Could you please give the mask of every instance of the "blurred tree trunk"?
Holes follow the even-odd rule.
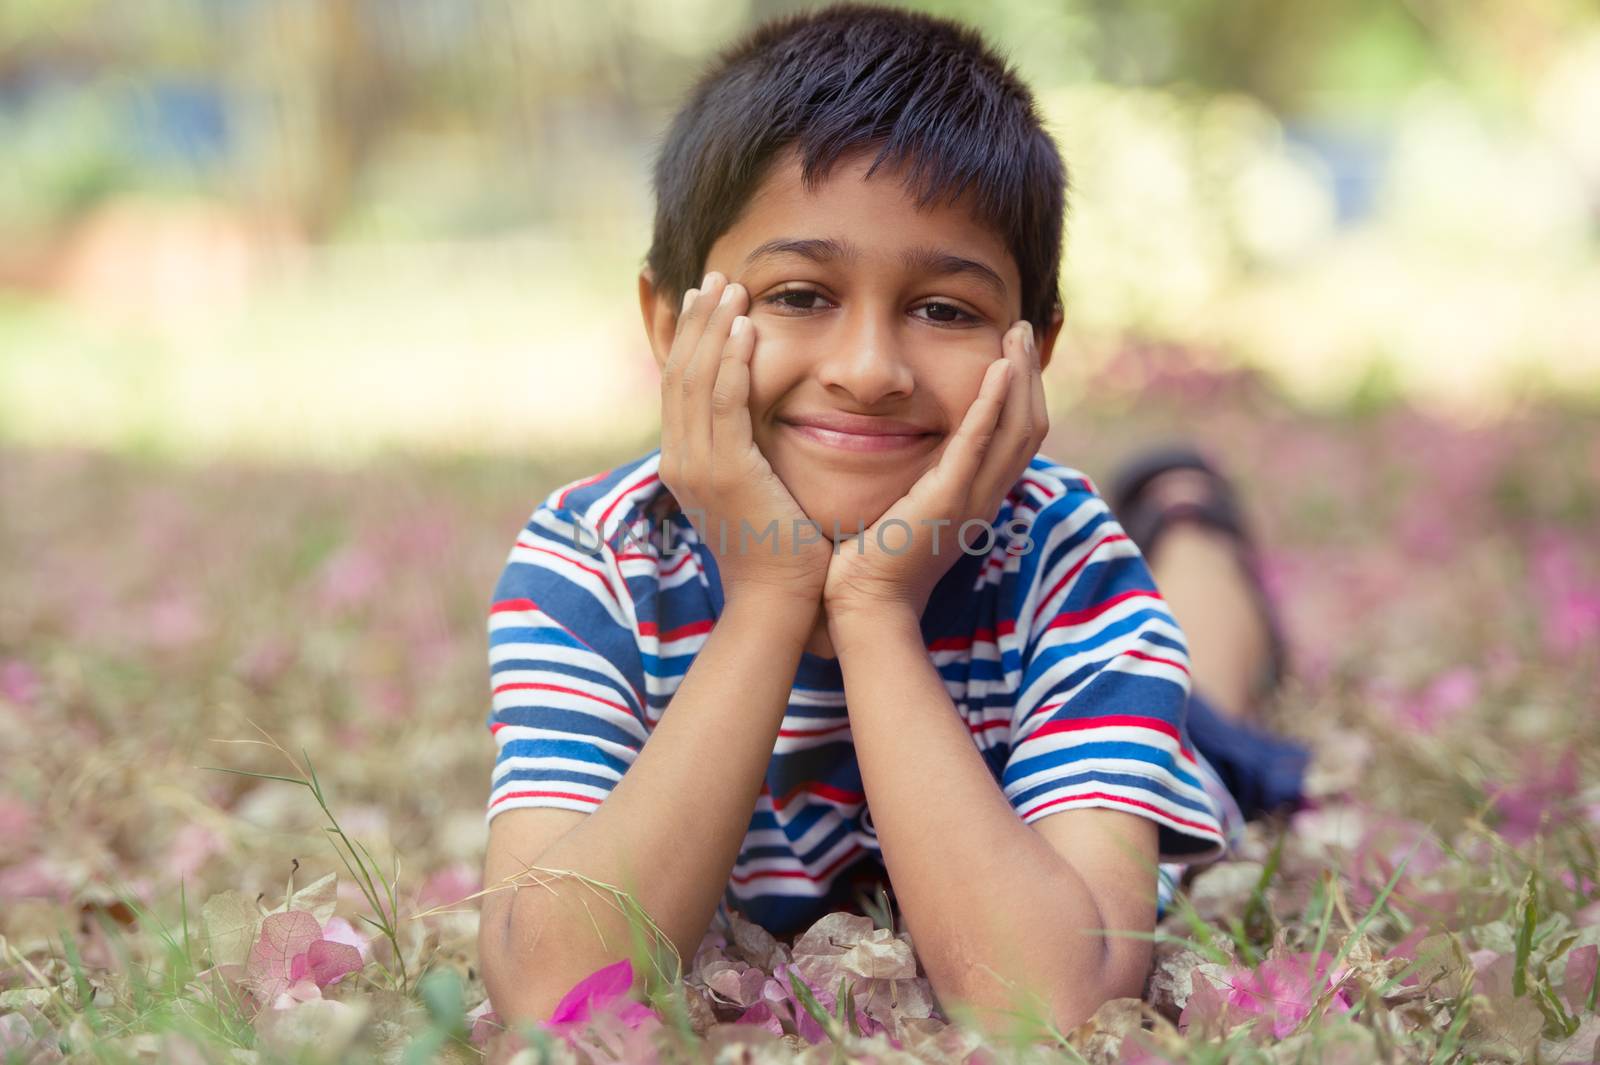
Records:
[[[324,237],[332,230],[351,201],[362,172],[392,124],[408,107],[407,79],[397,77],[394,60],[376,40],[370,11],[364,12],[361,0],[317,0],[320,46],[312,75],[315,84],[314,101],[317,142],[313,179],[303,191],[299,212],[312,239]]]

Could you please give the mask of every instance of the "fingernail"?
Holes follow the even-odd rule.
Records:
[[[715,271],[709,271],[705,274],[700,287],[703,289],[710,288]]]
[[[730,335],[736,337],[740,335],[748,323],[748,318],[742,315],[734,318],[731,326]]]
[[[1024,321],[1026,337],[1026,343],[1030,348],[1034,346],[1035,342],[1035,336],[1033,327],[1031,321]]]
[[[731,283],[725,287],[723,292],[719,301],[719,305],[725,305],[731,303],[735,289]]]
[[[686,314],[694,300],[698,294],[698,290],[691,288],[685,293],[680,314]]]

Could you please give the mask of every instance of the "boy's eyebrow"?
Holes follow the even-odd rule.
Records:
[[[945,249],[926,245],[921,245],[908,249],[902,256],[902,263],[908,269],[944,276],[966,274],[992,290],[997,297],[1004,301],[1007,294],[1004,280],[996,271],[984,263],[952,253]]]
[[[1002,299],[1007,295],[1004,280],[995,270],[985,264],[931,245],[919,245],[906,250],[901,257],[902,264],[909,270],[921,271],[942,276],[967,274],[986,286]],[[748,255],[743,265],[746,270],[760,260],[792,254],[820,263],[836,260],[853,261],[860,257],[859,249],[849,242],[830,238],[775,238],[760,245]]]

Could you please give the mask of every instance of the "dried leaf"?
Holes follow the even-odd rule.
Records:
[[[735,961],[722,960],[712,962],[701,972],[705,985],[717,1001],[747,1009],[761,1000],[762,990],[768,976],[761,969]]]
[[[1142,1030],[1146,1007],[1142,1000],[1134,998],[1115,998],[1102,1003],[1091,1017],[1079,1025],[1068,1034],[1069,1042],[1085,1057],[1095,1062],[1117,1060],[1126,1036]]]
[[[917,960],[907,937],[876,926],[869,917],[840,911],[825,915],[794,942],[792,965],[811,987],[831,991],[839,986],[841,977],[848,979],[865,1034],[870,1034],[879,1027],[891,1028],[897,1017],[920,1018],[932,1015],[933,997],[927,978],[917,976]]]
[[[1193,988],[1193,974],[1197,966],[1207,963],[1202,954],[1181,945],[1164,942],[1156,945],[1154,962],[1147,988],[1147,998],[1157,1010],[1170,1019],[1176,1020],[1186,1005]]]
[[[368,1016],[369,1010],[366,1004],[317,999],[296,1004],[292,1008],[265,1010],[257,1019],[255,1026],[259,1047],[293,1057],[297,1060],[332,1062],[341,1061]]]
[[[1592,944],[1573,949],[1567,954],[1564,984],[1564,994],[1569,1008],[1575,1016],[1590,1011],[1590,1002],[1597,976],[1597,969],[1600,965],[1600,949]]]
[[[779,942],[764,928],[745,919],[737,913],[729,912],[729,922],[733,937],[729,947],[729,954],[770,973],[790,960],[790,950]]]
[[[1224,861],[1211,864],[1197,874],[1188,891],[1188,897],[1200,917],[1208,921],[1242,916],[1261,877],[1264,864],[1251,861]]]
[[[1589,1014],[1582,1019],[1577,1030],[1571,1036],[1544,1040],[1540,1044],[1540,1061],[1555,1065],[1589,1065],[1600,1060],[1600,1015]]]
[[[202,907],[202,924],[213,964],[218,966],[235,964],[242,965],[247,961],[251,948],[258,936],[263,917],[255,902],[237,891],[229,890],[210,897]]]
[[[320,926],[330,920],[335,912],[337,900],[337,874],[330,873],[309,884],[296,890],[278,907],[270,912],[275,914],[291,911],[308,911]]]

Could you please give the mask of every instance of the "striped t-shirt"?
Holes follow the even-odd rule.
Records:
[[[961,552],[932,592],[921,623],[927,652],[1002,792],[1026,824],[1061,810],[1103,806],[1155,820],[1165,869],[1222,854],[1233,816],[1220,781],[1193,749],[1183,723],[1190,684],[1185,640],[1136,548],[1085,474],[1036,454],[1000,508],[987,554]],[[539,504],[512,549],[492,595],[487,634],[493,705],[487,719],[498,748],[486,816],[517,807],[597,808],[644,746],[723,608],[716,558],[658,478],[660,450],[556,489]],[[802,929],[886,878],[853,746],[839,661],[802,651],[786,711],[723,903],[779,935]]]

